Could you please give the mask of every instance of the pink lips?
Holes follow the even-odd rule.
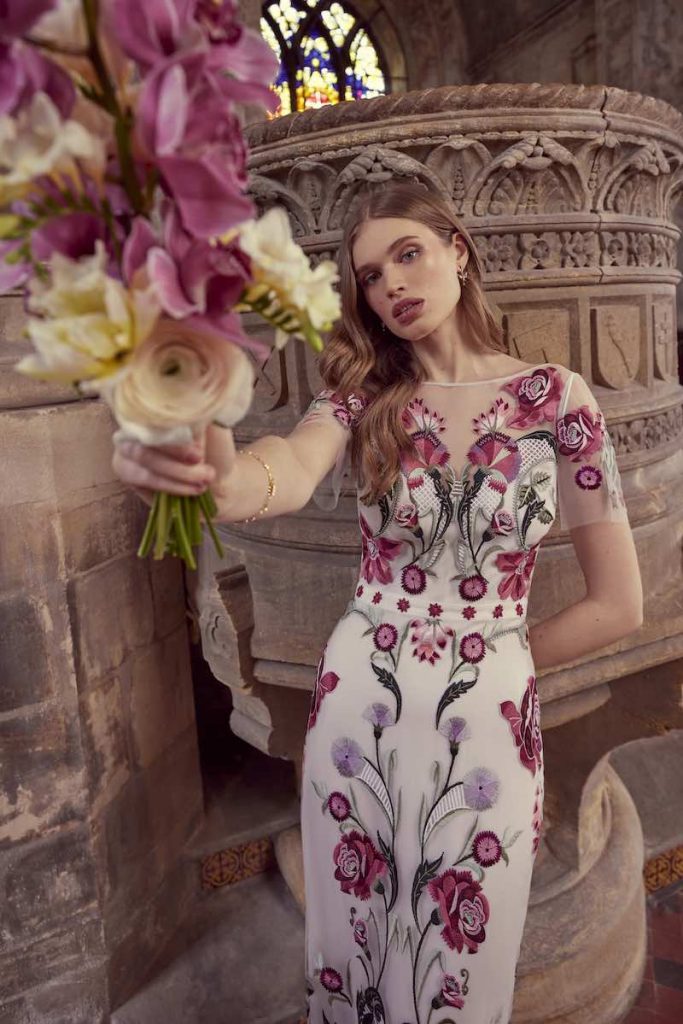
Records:
[[[421,314],[424,304],[424,300],[411,300],[411,305],[404,309],[402,313],[395,315],[395,319],[402,324],[411,322],[414,319]]]

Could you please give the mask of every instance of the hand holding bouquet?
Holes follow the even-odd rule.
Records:
[[[270,349],[242,333],[238,313],[253,309],[275,327],[275,347],[295,336],[321,350],[321,335],[339,315],[335,263],[326,260],[313,269],[303,251],[293,241],[285,211],[274,207],[258,220],[247,194],[247,149],[235,104],[258,103],[273,112],[279,102],[270,85],[277,71],[276,57],[260,36],[239,23],[235,0],[7,0],[0,28],[0,56],[4,71],[0,92],[0,293],[22,286],[29,316],[26,331],[35,351],[17,364],[19,372],[74,385],[80,394],[99,394],[109,403],[119,426],[116,439],[129,438],[149,446],[188,445],[212,422],[229,428],[247,413],[253,392],[255,359],[267,359]],[[200,512],[222,554],[211,520],[216,510],[210,490],[193,497],[157,494],[138,554],[178,554],[194,569],[193,547],[201,541]]]

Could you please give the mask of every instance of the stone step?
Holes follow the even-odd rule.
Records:
[[[294,765],[290,761],[271,757],[245,743],[227,766],[213,766],[203,770],[205,793],[205,821],[187,851],[189,856],[200,859],[208,855],[263,837],[270,837],[299,822],[300,808],[297,794]]]
[[[111,1024],[296,1024],[305,1012],[304,955],[304,920],[281,875],[276,871],[269,871],[198,899],[190,919],[164,955],[165,964],[150,983],[111,1015]]]
[[[610,753],[610,762],[620,776],[636,806],[643,832],[645,860],[650,860],[683,843],[683,773],[680,768],[683,763],[683,729],[673,729],[662,735],[638,738],[623,744]]]

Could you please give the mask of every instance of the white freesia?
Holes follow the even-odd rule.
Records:
[[[58,0],[55,7],[43,15],[33,27],[31,33],[31,37],[42,42],[47,42],[59,48],[86,48],[88,44],[87,29],[83,9],[82,0]]]
[[[306,277],[310,272],[309,262],[302,249],[293,239],[288,216],[282,207],[272,207],[260,219],[248,221],[239,228],[239,245],[250,257],[255,265],[253,269],[255,282],[266,281],[285,291],[292,289],[300,279]]]
[[[46,93],[36,92],[29,103],[21,110],[16,118],[7,115],[0,117],[0,205],[20,197],[34,185],[34,179],[44,175],[67,174],[72,170],[75,158],[88,162],[91,172],[101,172],[104,166],[105,154],[103,141],[89,132],[77,120],[63,120],[57,108]]]
[[[160,306],[154,288],[129,289],[106,273],[107,255],[103,242],[98,239],[95,254],[75,260],[58,253],[51,256],[49,284],[33,278],[30,283],[29,313],[27,333],[36,351],[20,361],[16,368],[25,375],[68,383],[80,382],[86,389],[97,390],[97,381],[121,370],[127,357],[150,333],[160,313]]]
[[[332,286],[339,278],[337,264],[331,260],[324,260],[312,269],[308,258],[292,237],[289,219],[283,207],[272,207],[260,219],[249,221],[235,231],[239,234],[239,246],[251,257],[253,282],[246,292],[245,300],[266,318],[275,324],[275,347],[280,350],[291,336],[318,343],[317,331],[330,329],[341,312],[340,297]]]
[[[191,442],[196,430],[212,422],[231,427],[245,416],[251,404],[254,380],[252,364],[242,348],[214,332],[168,318],[161,318],[147,341],[136,350],[123,373],[104,389],[103,393],[112,408],[121,429],[114,438],[130,437],[147,445],[181,444]]]

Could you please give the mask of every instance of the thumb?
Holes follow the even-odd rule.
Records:
[[[218,427],[214,424],[208,424],[204,436],[204,460],[215,468],[217,480],[229,476],[235,464],[236,458],[236,451],[233,433],[231,428]]]

